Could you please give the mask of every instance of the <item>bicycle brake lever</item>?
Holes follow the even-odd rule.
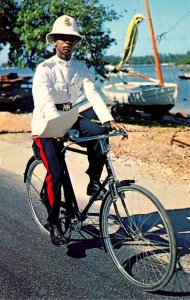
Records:
[[[119,131],[119,132],[123,135],[121,140],[128,139],[128,134],[124,129],[120,128]]]

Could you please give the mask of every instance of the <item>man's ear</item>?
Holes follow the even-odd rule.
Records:
[[[56,41],[53,41],[53,44],[56,48]]]

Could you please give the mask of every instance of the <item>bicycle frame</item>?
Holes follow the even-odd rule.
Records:
[[[120,130],[111,133],[100,135],[85,137],[81,138],[77,137],[74,137],[69,133],[63,141],[63,148],[61,152],[63,155],[63,159],[60,167],[61,167],[62,172],[60,180],[60,186],[63,185],[64,189],[65,203],[67,210],[75,215],[73,216],[77,216],[79,220],[83,221],[86,218],[88,211],[92,205],[98,198],[100,194],[104,189],[107,184],[109,184],[109,188],[107,193],[105,195],[109,192],[111,192],[113,200],[118,198],[117,190],[116,186],[117,182],[116,175],[112,165],[112,162],[108,154],[110,150],[109,146],[106,142],[107,139],[114,136],[128,136],[124,130]],[[96,154],[91,154],[87,153],[87,151],[70,147],[73,144],[79,144],[85,141],[97,140],[98,139],[100,143],[101,152],[101,157],[103,157],[106,169],[107,169],[107,176],[96,193],[92,196],[91,196],[89,201],[85,208],[80,212],[77,201],[72,184],[69,172],[67,166],[65,158],[66,150],[70,151],[93,157],[99,157],[100,155]],[[24,183],[26,180],[27,172],[29,168],[31,163],[35,160],[35,155],[28,161],[24,175]],[[129,180],[129,184],[135,181],[133,180]],[[41,193],[43,192],[43,185]],[[67,145],[64,144],[67,141]]]
[[[118,196],[116,186],[117,181],[115,172],[113,168],[111,160],[108,155],[109,150],[109,145],[107,145],[106,140],[109,136],[122,135],[120,134],[113,133],[115,134],[108,134],[97,136],[93,136],[85,138],[79,138],[67,146],[63,147],[62,153],[64,154],[63,161],[61,167],[63,171],[63,181],[62,181],[64,188],[65,199],[69,208],[72,209],[74,208],[74,213],[79,217],[81,221],[85,220],[88,211],[93,204],[97,199],[100,194],[104,189],[107,184],[109,184],[109,189],[112,193],[113,199],[117,199]],[[71,180],[65,159],[65,154],[67,150],[72,152],[79,153],[84,155],[88,155],[87,151],[70,147],[71,144],[77,144],[84,141],[91,140],[95,139],[99,139],[101,150],[101,155],[103,156],[105,164],[107,171],[107,176],[104,180],[97,192],[91,197],[88,203],[85,207],[82,212],[80,212],[75,194],[73,188]],[[93,153],[92,157],[97,157],[100,155],[94,155]],[[74,206],[73,208],[72,203]],[[67,201],[68,198],[68,203]]]

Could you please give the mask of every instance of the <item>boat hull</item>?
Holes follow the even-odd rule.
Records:
[[[103,87],[102,91],[107,98],[108,102],[112,101],[112,105],[117,104],[124,105],[128,105],[132,108],[138,110],[149,112],[169,111],[173,107],[174,107],[176,103],[177,93],[177,85],[173,83],[165,83],[165,86],[163,87],[158,84],[145,82],[131,82],[129,83],[120,83],[110,84]]]
[[[190,74],[189,76],[183,75],[179,75],[180,80],[181,79],[185,79],[186,80],[190,79]]]

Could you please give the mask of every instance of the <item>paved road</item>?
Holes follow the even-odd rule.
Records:
[[[188,299],[190,296],[190,278],[188,272],[179,270],[164,291],[154,294],[148,294],[137,289],[129,285],[127,281],[120,275],[113,265],[108,256],[100,247],[99,239],[95,239],[90,241],[74,244],[68,247],[62,247],[58,248],[50,244],[49,237],[39,232],[31,217],[27,201],[25,189],[22,176],[1,170],[1,184],[0,188],[1,206],[1,252],[0,261],[1,265],[0,286],[0,299],[54,299],[161,299],[170,299],[174,297],[177,299]]]

